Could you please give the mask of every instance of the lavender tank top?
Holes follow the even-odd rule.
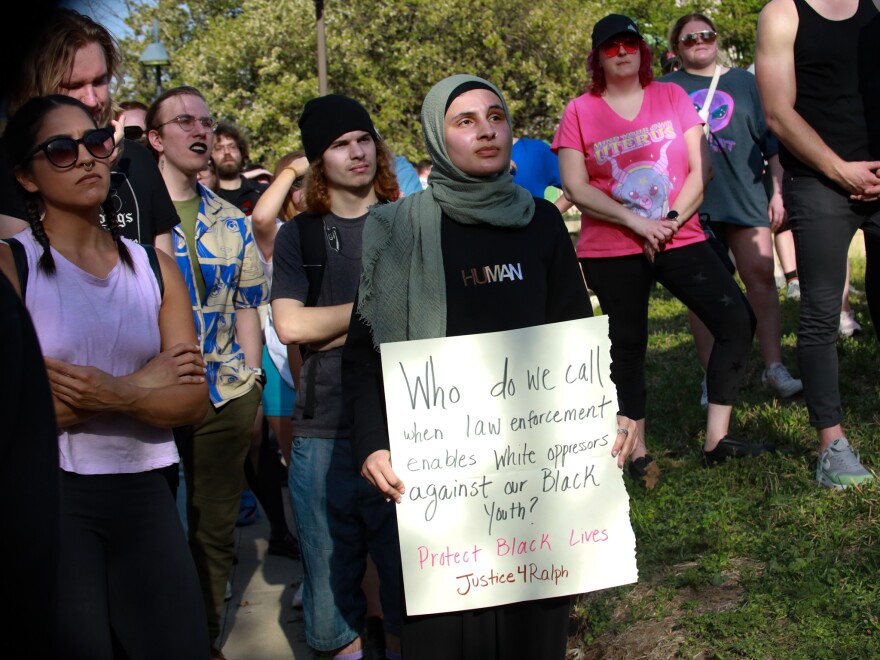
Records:
[[[116,376],[123,376],[138,370],[160,352],[161,341],[158,320],[161,298],[156,279],[143,248],[135,242],[123,238],[135,264],[134,272],[119,261],[105,278],[96,277],[82,270],[52,248],[56,271],[51,277],[37,267],[43,251],[28,229],[15,236],[26,249],[29,268],[25,303],[32,317],[44,355],[74,364],[93,366]],[[179,458],[171,430],[154,427],[122,413],[102,413],[84,422],[58,430],[60,469],[84,475],[134,473],[165,467],[178,462]]]

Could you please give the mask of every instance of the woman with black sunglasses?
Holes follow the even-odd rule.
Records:
[[[771,233],[782,228],[785,213],[781,193],[782,168],[779,163],[778,144],[766,124],[754,75],[744,70],[727,68],[718,61],[717,35],[714,23],[703,14],[691,13],[678,18],[669,33],[670,47],[681,63],[681,69],[663,78],[663,82],[674,82],[688,93],[696,109],[705,118],[714,176],[706,190],[700,216],[726,249],[731,251],[751,305],[757,318],[757,335],[764,364],[762,380],[780,398],[790,397],[803,390],[801,381],[792,377],[782,362],[781,335],[781,311],[774,277],[773,238]],[[705,368],[712,346],[711,334],[691,311],[689,318],[701,365]],[[766,160],[772,173],[772,194],[769,199],[763,181]]]
[[[97,127],[86,106],[69,96],[55,95],[28,100],[11,118],[4,136],[9,163],[25,196],[29,229],[17,234],[12,245],[23,250],[17,259],[9,246],[0,246],[0,268],[19,290],[32,317],[45,358],[57,418],[60,474],[58,621],[47,622],[46,635],[55,635],[60,653],[69,658],[112,658],[115,651],[131,658],[207,658],[209,646],[199,582],[174,501],[179,459],[171,428],[200,421],[207,409],[207,390],[187,290],[176,264],[164,254],[121,237],[116,222],[102,228],[102,216],[114,208],[107,200],[115,141],[111,130]]]
[[[728,436],[732,407],[744,378],[755,325],[754,315],[739,287],[706,240],[696,214],[712,172],[702,122],[686,93],[678,86],[653,81],[650,49],[630,17],[612,13],[595,24],[587,67],[591,80],[587,92],[571,101],[566,108],[552,146],[559,156],[564,192],[583,213],[577,250],[586,279],[597,295],[603,312],[608,315],[612,362],[611,375],[618,392],[619,414],[635,422],[638,435],[629,470],[634,479],[644,477],[652,460],[645,446],[646,383],[645,366],[648,331],[648,301],[656,280],[692,310],[708,326],[715,339],[707,374],[709,405],[703,453],[706,464],[713,465],[728,458],[760,453],[771,446],[753,444]]]

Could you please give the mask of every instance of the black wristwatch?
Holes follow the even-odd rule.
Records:
[[[252,370],[255,375],[257,381],[261,386],[265,387],[267,381],[267,377],[265,371],[261,368],[253,368]]]
[[[667,220],[671,220],[676,221],[679,219],[679,213],[675,210],[671,210],[667,213],[666,218]]]

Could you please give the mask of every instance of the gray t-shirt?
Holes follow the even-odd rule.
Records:
[[[294,428],[297,436],[323,438],[345,438],[350,436],[350,415],[342,406],[341,361],[341,347],[327,351],[308,354],[303,365],[292,418],[296,421]],[[362,234],[367,215],[352,219],[327,214],[323,218],[326,259],[317,306],[330,306],[354,302],[361,272]],[[274,271],[270,299],[289,298],[306,303],[308,297],[309,281],[305,269],[316,265],[303,263],[299,229],[295,219],[282,225],[276,236],[273,255]]]
[[[769,226],[767,194],[763,182],[765,160],[777,154],[779,144],[767,127],[754,75],[739,69],[731,69],[720,76],[711,104],[708,120],[711,131],[708,139],[711,152],[714,175],[706,190],[700,213],[708,213],[712,222],[723,222],[748,226]],[[662,77],[661,81],[676,83],[688,93],[698,111],[703,107],[712,76],[695,75],[680,70]]]

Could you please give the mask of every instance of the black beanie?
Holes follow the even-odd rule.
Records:
[[[353,99],[340,94],[331,94],[311,99],[307,102],[298,121],[303,145],[308,162],[313,162],[320,158],[328,146],[341,135],[352,131],[361,130],[369,133],[377,140],[382,139],[374,127],[369,114],[362,105]]]

